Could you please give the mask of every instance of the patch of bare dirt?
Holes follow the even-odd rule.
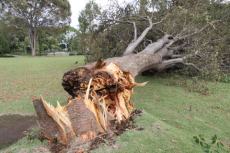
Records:
[[[22,138],[24,135],[25,137],[25,131],[28,131],[32,126],[36,125],[36,117],[34,116],[24,116],[15,114],[13,115],[4,115],[0,116],[0,149],[1,149],[10,145]]]

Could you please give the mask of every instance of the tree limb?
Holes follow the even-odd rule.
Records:
[[[134,33],[134,37],[133,42],[137,40],[137,29],[136,24],[137,23],[133,22]]]
[[[153,25],[155,25],[160,23],[165,19],[164,17],[161,21],[154,23],[152,23],[152,19],[149,17],[147,17],[149,22],[149,25],[141,34],[136,40],[130,43],[123,54],[123,56],[125,56],[133,53],[136,47],[140,44],[151,29],[152,29]]]
[[[201,71],[196,65],[192,63],[188,63],[184,62],[184,58],[177,58],[175,59],[171,59],[162,61],[162,63],[157,64],[159,65],[155,65],[151,68],[157,70],[158,72],[159,70],[159,72],[172,67],[176,65],[177,64],[182,64],[184,65],[193,67],[195,69],[200,72]]]
[[[212,25],[220,20],[216,20],[214,21],[213,21],[207,24],[199,30],[196,30],[195,32],[179,37],[177,35],[176,39],[178,40],[182,40],[187,38],[190,37],[191,37],[202,32],[210,26],[210,25],[212,26],[214,26]]]
[[[166,35],[159,39],[155,42],[151,44],[148,45],[142,52],[146,53],[147,54],[153,54],[160,50],[161,49],[167,44],[167,47],[172,46],[170,45],[174,42],[173,37],[167,34]]]

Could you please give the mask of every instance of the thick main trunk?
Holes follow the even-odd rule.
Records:
[[[134,77],[139,74],[140,74],[144,71],[154,66],[155,65],[161,64],[164,57],[167,56],[169,52],[168,48],[174,41],[171,35],[166,35],[159,39],[158,41],[147,46],[147,49],[145,49],[142,51],[136,54],[130,54],[126,56],[109,58],[105,60],[106,64],[114,63],[116,64],[124,71],[130,72],[133,76]],[[91,69],[94,67],[95,63],[92,63],[85,66],[90,69]]]
[[[37,35],[36,34],[36,30],[34,28],[30,28],[29,32],[30,44],[31,50],[31,54],[32,56],[36,56],[36,39]]]
[[[106,62],[107,64],[112,63],[114,63],[118,65],[123,70],[131,73],[134,77],[140,74],[151,66],[154,65],[161,63],[162,59],[163,58],[159,55],[161,54],[148,54],[144,53],[140,52],[142,53],[134,54],[127,56],[111,58],[107,59]]]

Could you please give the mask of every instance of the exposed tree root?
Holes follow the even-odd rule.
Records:
[[[100,60],[93,69],[79,68],[70,71],[64,74],[63,81],[63,88],[72,96],[68,101],[66,105],[62,107],[58,102],[56,107],[49,104],[42,98],[33,101],[38,117],[43,136],[53,144],[58,144],[67,147],[74,142],[75,147],[77,147],[79,151],[84,150],[88,150],[90,146],[86,145],[102,135],[116,135],[128,125],[134,108],[133,104],[130,100],[133,91],[133,87],[145,85],[145,83],[142,84],[136,83],[134,79],[130,73],[122,71],[116,64],[111,63],[107,64],[101,61]]]

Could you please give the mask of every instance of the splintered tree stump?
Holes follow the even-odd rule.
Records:
[[[139,84],[135,82],[133,76],[128,72],[123,71],[115,63],[108,63],[101,61],[99,61],[90,68],[83,67],[68,71],[64,74],[62,83],[63,87],[71,96],[68,100],[66,105],[62,106],[58,103],[56,108],[46,102],[42,97],[33,101],[34,107],[36,111],[42,132],[42,135],[52,143],[56,143],[68,146],[72,141],[77,139],[79,143],[77,145],[89,142],[95,139],[99,135],[112,132],[114,124],[118,125],[125,122],[129,118],[131,113],[134,109],[133,104],[130,100],[133,92],[133,87],[140,85],[140,86],[146,84]]]
[[[62,107],[60,105],[55,108],[47,103],[46,101],[41,98],[42,99],[37,99],[33,101],[38,117],[39,122],[42,129],[42,132],[43,136],[52,142],[56,143],[57,142],[66,145],[73,139],[76,137],[78,137],[82,138],[82,141],[87,141],[91,140],[96,137],[97,133],[102,131],[98,125],[97,125],[95,117],[93,113],[87,108],[85,106],[84,102],[80,99],[74,99],[70,101],[69,102],[66,106]]]

